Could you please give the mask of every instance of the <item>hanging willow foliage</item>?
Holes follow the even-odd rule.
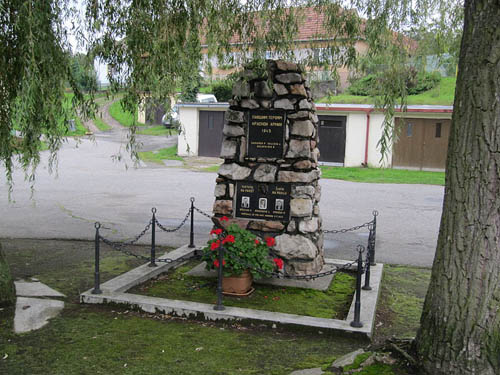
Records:
[[[406,36],[409,32],[432,22],[436,29],[460,29],[461,0],[349,0],[305,0],[86,0],[83,5],[76,0],[1,0],[0,5],[0,158],[5,166],[7,182],[10,186],[16,158],[30,180],[34,180],[34,170],[39,162],[40,137],[44,136],[49,146],[51,167],[66,131],[65,123],[76,106],[80,114],[91,114],[95,109],[92,91],[85,96],[79,91],[71,69],[67,25],[73,25],[72,31],[78,39],[80,49],[88,51],[89,61],[98,58],[109,65],[109,79],[114,89],[125,89],[124,106],[133,113],[145,93],[163,102],[180,87],[198,77],[202,61],[202,47],[207,48],[209,55],[225,62],[234,50],[240,51],[240,63],[264,58],[267,50],[288,59],[296,59],[294,52],[300,27],[311,7],[324,18],[310,47],[323,47],[321,56],[310,56],[303,61],[305,65],[326,67],[333,72],[340,66],[356,67],[359,55],[354,46],[358,40],[365,40],[369,46],[368,56],[382,56],[386,62],[382,84],[386,92],[376,102],[392,114],[395,104],[405,104],[406,90],[397,78],[400,70],[407,63],[412,44]],[[387,121],[386,130],[380,144],[383,152],[389,148],[392,135],[391,121]],[[64,88],[68,83],[74,93],[73,108],[65,106]],[[130,139],[134,146],[134,131],[132,127]],[[78,17],[83,6],[85,15]]]

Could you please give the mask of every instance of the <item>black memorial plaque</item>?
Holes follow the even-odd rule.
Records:
[[[252,158],[257,157],[282,158],[284,153],[285,120],[286,116],[285,111],[279,110],[251,110],[249,113],[247,156]]]
[[[290,184],[280,183],[269,183],[247,182],[236,182],[236,192],[234,200],[234,209],[235,217],[240,218],[258,220],[266,220],[289,221],[290,213]]]

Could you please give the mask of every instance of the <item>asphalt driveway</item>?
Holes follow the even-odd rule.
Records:
[[[152,206],[158,209],[157,215],[161,223],[170,227],[176,226],[189,210],[189,197],[195,197],[197,207],[207,212],[211,212],[216,173],[205,173],[177,167],[155,166],[142,163],[135,166],[129,158],[123,142],[126,138],[122,130],[96,135],[95,140],[83,139],[79,143],[70,138],[59,153],[58,175],[48,173],[46,151],[37,172],[34,198],[30,199],[31,192],[20,170],[14,174],[14,184],[13,202],[8,201],[6,184],[0,185],[0,238],[45,238],[92,239],[94,235],[94,221],[100,221],[107,229],[102,230],[102,235],[115,239],[124,239],[132,237],[141,231],[149,220]],[[379,211],[377,234],[377,260],[390,263],[430,266],[433,261],[442,206],[444,187],[423,185],[369,184],[322,179],[322,191],[321,210],[324,229],[346,228],[371,220],[373,208]],[[326,236],[325,251],[329,257],[355,259],[354,249],[358,243],[366,244],[367,232]],[[157,234],[158,243],[174,246],[185,244],[188,240],[189,231],[186,225],[178,232],[171,234]],[[198,214],[195,223],[197,244],[204,243],[211,225],[209,220]],[[141,137],[146,149],[167,147],[175,142],[175,138],[157,137]],[[5,182],[5,171],[0,168],[0,175]],[[111,155],[122,155],[118,163]],[[144,242],[149,241],[149,236],[144,236]]]

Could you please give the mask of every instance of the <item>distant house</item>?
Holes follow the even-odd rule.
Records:
[[[428,170],[444,170],[453,106],[408,106],[407,113],[397,112],[395,120],[398,124],[402,122],[400,135],[392,150],[389,150],[383,159],[378,144],[382,131],[384,114],[371,105],[345,104],[325,104],[317,103],[316,107],[319,123],[319,136],[320,162],[324,164],[351,167],[366,165],[373,167],[385,167]],[[182,156],[206,156],[219,157],[222,141],[222,130],[228,103],[203,104],[199,103],[179,104],[179,118],[184,132],[178,139],[178,153]]]
[[[310,59],[318,61],[328,59],[327,48],[338,43],[340,37],[326,34],[323,24],[325,18],[324,14],[313,8],[303,8],[299,20],[298,33],[293,41],[294,45],[294,49],[295,61],[300,62]],[[228,59],[231,63],[220,61],[215,57],[208,57],[208,46],[202,43],[202,51],[203,57],[202,66],[204,77],[215,79],[220,79],[225,77],[236,70],[245,56],[243,54],[240,49],[241,44],[235,37],[231,44],[233,49]],[[318,67],[308,69],[308,77],[310,81],[327,81],[331,80],[331,71],[327,68],[318,64]],[[341,90],[347,86],[349,77],[351,73],[347,67],[341,67],[337,69],[339,81],[336,88]],[[367,43],[359,37],[355,44],[356,51],[360,54],[364,54],[368,49]],[[266,53],[266,59],[278,59],[284,57],[269,49]],[[345,49],[340,48],[340,54],[345,53]]]

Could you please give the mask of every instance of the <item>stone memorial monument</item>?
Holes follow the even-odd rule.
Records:
[[[320,172],[318,165],[318,120],[309,87],[301,70],[296,63],[268,60],[266,69],[246,68],[233,88],[233,97],[225,118],[221,156],[225,160],[218,172],[213,211],[215,217],[228,216],[230,220],[221,224],[237,223],[241,227],[250,230],[262,238],[275,237],[275,253],[285,261],[285,272],[296,275],[320,272],[324,264],[322,223],[318,204],[320,199],[321,191],[319,184]]]

